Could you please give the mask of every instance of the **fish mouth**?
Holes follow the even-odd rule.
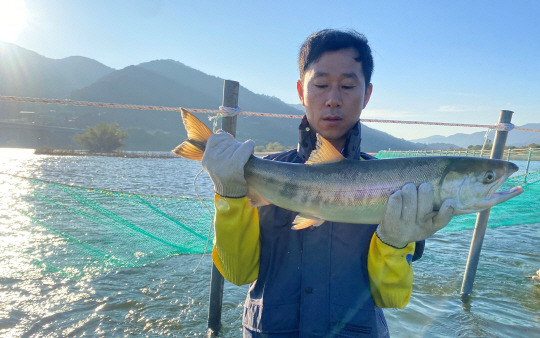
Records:
[[[521,186],[517,186],[508,190],[500,192],[496,192],[491,195],[486,201],[489,206],[493,206],[499,204],[519,195],[524,191],[522,187]]]
[[[467,209],[462,209],[456,210],[455,215],[459,215],[478,212],[487,209],[504,202],[519,195],[525,191],[523,189],[520,185],[505,191],[497,192],[493,193],[488,197],[484,199],[479,203],[475,204],[473,208]]]
[[[524,191],[521,186],[517,186],[505,191],[497,191],[503,184],[512,174],[518,170],[518,166],[511,162],[509,162],[509,167],[506,168],[506,172],[503,179],[502,179],[490,189],[486,197],[480,201],[470,208],[466,209],[456,210],[456,215],[463,214],[479,212],[483,210],[487,209],[504,202],[519,195]]]

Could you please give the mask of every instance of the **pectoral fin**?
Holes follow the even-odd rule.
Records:
[[[311,226],[317,227],[321,225],[326,220],[324,220],[319,217],[299,214],[300,215],[297,215],[293,222],[293,226],[292,229],[294,230],[298,230],[310,227]]]
[[[248,192],[247,196],[250,202],[250,206],[253,207],[259,207],[263,206],[270,205],[270,203],[264,199],[264,198],[254,191],[248,188]]]

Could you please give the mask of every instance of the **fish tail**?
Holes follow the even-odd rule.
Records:
[[[194,160],[201,161],[205,150],[206,144],[208,139],[213,133],[209,128],[196,117],[183,108],[180,108],[183,122],[187,132],[188,139],[176,147],[172,152],[182,157]]]

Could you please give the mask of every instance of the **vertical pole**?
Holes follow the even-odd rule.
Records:
[[[208,328],[206,333],[206,337],[214,337],[218,336],[221,325],[222,304],[224,283],[224,279],[214,264],[212,266],[208,319]],[[239,83],[235,81],[225,80],[224,83],[222,106],[227,107],[236,108],[238,105]],[[226,116],[222,118],[221,129],[235,136],[236,132],[236,126],[237,116]]]
[[[530,146],[529,151],[529,153],[527,163],[525,174],[525,181],[523,182],[527,183],[527,180],[529,172],[530,163],[532,155],[532,149]]]
[[[222,105],[225,107],[236,108],[238,107],[239,87],[239,82],[235,81],[228,80],[224,80],[224,85]],[[222,120],[222,129],[232,135],[236,137],[236,130],[237,116],[225,116]]]
[[[490,209],[489,208],[478,213],[475,228],[473,235],[465,272],[461,290],[461,300],[466,303],[469,302],[479,260],[480,253],[490,213]],[[493,159],[501,159],[503,154],[508,132],[504,130],[498,130],[496,133],[492,148],[491,157]],[[506,110],[501,110],[499,119],[499,123],[510,123],[513,112]]]

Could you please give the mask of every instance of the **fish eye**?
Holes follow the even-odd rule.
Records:
[[[492,183],[496,178],[496,173],[490,170],[485,173],[483,183],[486,184]]]

